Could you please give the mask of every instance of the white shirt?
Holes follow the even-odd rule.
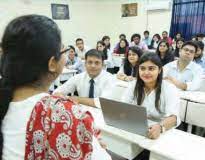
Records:
[[[84,45],[84,47],[83,51],[79,50],[77,46],[76,47],[76,52],[78,56],[78,57],[82,59],[83,58],[84,60],[85,56],[85,54],[89,49],[90,51],[90,48]]]
[[[65,95],[66,95],[69,93],[73,94],[76,90],[77,91],[79,96],[82,97],[89,97],[90,82],[91,78],[89,76],[87,72],[83,72],[83,73],[75,75],[76,76],[72,77],[66,82],[55,90],[54,89],[54,93],[59,92]],[[94,96],[95,98],[101,96],[103,91],[109,88],[114,80],[114,76],[111,74],[103,70],[102,70],[100,74],[96,77],[94,79]]]
[[[104,64],[106,65],[106,68],[113,68],[113,64],[112,53],[108,48],[107,50],[107,58],[108,56],[107,60],[104,60]]]
[[[22,101],[16,102],[12,102],[9,104],[9,108],[7,113],[3,121],[2,127],[2,131],[4,139],[3,150],[3,157],[2,155],[3,160],[23,160],[24,158],[25,150],[26,130],[28,120],[29,122],[30,115],[36,103],[42,98],[49,94],[43,93],[41,93],[28,98]],[[92,160],[97,160],[101,159],[106,160],[111,160],[110,156],[107,153],[100,145],[98,141],[97,141],[95,137],[93,137],[93,144],[92,142],[93,147]]]
[[[160,109],[161,113],[159,113],[155,107],[155,90],[154,90],[150,93],[147,96],[145,93],[145,97],[143,103],[140,105],[146,108],[147,112],[148,119],[158,122],[162,121],[163,119],[172,115],[178,116],[177,117],[177,127],[180,123],[179,111],[180,109],[180,99],[179,95],[178,90],[174,85],[164,80],[162,82],[160,100]],[[122,101],[127,103],[136,104],[137,104],[137,100],[134,96],[134,91],[136,83],[135,81],[133,82],[131,82],[128,88],[122,97]]]
[[[203,73],[203,69],[197,64],[191,61],[185,68],[182,72],[179,71],[178,66],[177,64],[178,60],[171,62],[167,64],[163,67],[163,76],[165,77],[169,76],[175,78],[179,81],[187,84],[187,90],[193,91],[195,90],[199,90],[201,85],[202,80],[201,78]]]

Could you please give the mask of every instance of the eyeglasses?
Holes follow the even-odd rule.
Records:
[[[60,51],[60,54],[63,54],[70,50],[70,48],[66,49],[62,51]]]
[[[196,52],[193,50],[191,50],[187,48],[181,48],[186,52],[190,52],[188,53],[194,54]]]

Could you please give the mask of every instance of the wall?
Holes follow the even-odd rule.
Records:
[[[157,3],[163,0],[9,0],[5,1],[0,1],[0,8],[1,12],[0,17],[0,38],[7,23],[13,18],[20,15],[33,13],[38,14],[42,14],[51,17],[51,12],[50,3],[56,3],[69,4],[70,16],[70,20],[57,20],[57,22],[62,31],[62,36],[64,44],[74,44],[75,39],[78,37],[84,38],[86,43],[90,46],[95,46],[97,40],[101,39],[102,35],[110,35],[112,44],[118,42],[118,35],[121,33],[125,33],[128,38],[126,39],[130,40],[130,36],[134,33],[138,33],[142,34],[145,29],[150,30],[151,34],[160,33],[164,30],[169,31],[171,15],[171,10],[163,11],[146,11],[145,9],[147,4],[152,3]],[[138,16],[134,17],[121,17],[121,4],[131,3],[136,1],[138,4]]]

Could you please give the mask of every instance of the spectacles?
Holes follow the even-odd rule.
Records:
[[[186,52],[190,52],[188,53],[194,54],[196,52],[193,50],[191,50],[187,48],[181,48]]]
[[[60,51],[60,54],[63,54],[70,50],[70,48],[66,49],[62,51]]]

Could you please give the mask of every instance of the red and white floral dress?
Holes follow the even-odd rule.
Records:
[[[88,112],[82,112],[77,105],[70,101],[61,99],[61,98],[54,96],[46,96],[39,101],[35,106],[31,114],[29,121],[27,125],[26,137],[25,160],[90,160],[92,154],[93,148],[92,144],[93,136],[97,137],[98,133],[94,128],[93,123],[93,119],[92,115]]]

